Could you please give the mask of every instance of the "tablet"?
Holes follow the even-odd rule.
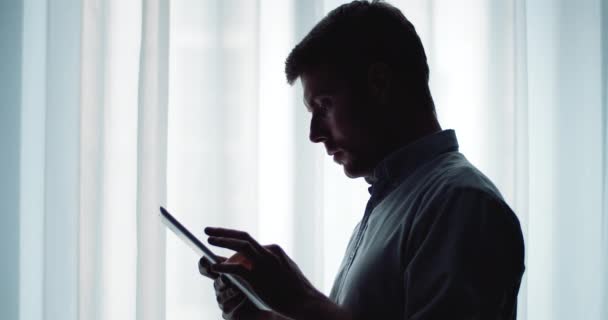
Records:
[[[161,218],[162,222],[175,234],[188,245],[200,256],[205,256],[213,263],[218,263],[219,261],[216,255],[187,229],[164,208],[160,206]],[[230,274],[224,274],[229,280],[233,284],[250,299],[253,304],[262,310],[269,311],[273,310],[260,298],[257,295],[247,283],[241,279]]]

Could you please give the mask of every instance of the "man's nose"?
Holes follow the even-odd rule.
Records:
[[[309,137],[310,141],[314,143],[318,143],[323,142],[327,140],[327,136],[326,131],[323,127],[320,120],[314,116],[311,120]]]

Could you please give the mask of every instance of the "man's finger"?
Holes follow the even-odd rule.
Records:
[[[278,245],[276,244],[270,244],[272,245],[267,245],[263,247],[270,252],[276,259],[280,261],[285,262],[286,256],[287,256],[283,249]]]
[[[208,258],[207,258],[203,256],[199,261],[198,267],[201,274],[207,277],[212,279],[216,279],[220,275],[210,270],[211,263]],[[222,262],[226,260],[226,258],[224,257],[218,256],[218,261]]]
[[[231,286],[227,286],[223,290],[216,292],[216,295],[218,299],[218,302],[223,304],[224,303],[229,300],[237,296],[245,296],[236,288]]]
[[[264,248],[252,237],[246,232],[238,230],[222,228],[206,227],[204,230],[207,235],[214,237],[231,238],[245,241],[249,242],[253,246],[256,251],[263,252]]]
[[[243,240],[247,240],[250,236],[246,232],[238,230],[223,228],[210,227],[206,227],[204,230],[205,233],[210,236],[217,236],[234,238]]]
[[[256,249],[250,242],[243,240],[229,238],[217,237],[213,236],[208,238],[208,242],[209,244],[233,250],[245,256],[246,258],[254,263],[264,258],[264,254]]]
[[[216,264],[211,267],[211,271],[218,273],[224,273],[236,275],[241,277],[245,279],[249,279],[250,271],[241,264],[223,263],[219,263],[221,264]]]
[[[220,308],[224,314],[225,314],[227,319],[234,319],[234,313],[240,308],[246,305],[247,305],[248,301],[244,295],[237,295],[228,300],[224,301],[223,303],[219,303]]]
[[[214,282],[214,288],[217,292],[225,290],[232,285],[227,278],[226,275],[220,274],[220,275]]]
[[[206,257],[202,257],[199,261],[198,266],[199,271],[202,275],[214,280],[218,278],[219,276],[220,275],[210,270],[211,265],[209,261]]]

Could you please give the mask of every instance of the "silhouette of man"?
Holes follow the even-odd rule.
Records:
[[[518,220],[491,181],[479,171],[459,152],[455,131],[440,129],[428,84],[429,71],[423,46],[412,24],[393,6],[380,2],[355,1],[338,7],[321,20],[292,51],[286,61],[286,76],[290,85],[300,78],[304,94],[304,103],[311,114],[310,141],[323,144],[328,152],[350,178],[364,177],[370,185],[370,198],[363,216],[353,233],[329,297],[315,289],[291,259],[276,245],[262,246],[243,231],[207,227],[208,243],[237,251],[229,260],[213,266],[203,257],[199,263],[200,272],[213,279],[219,305],[225,319],[478,319],[516,319],[517,296],[524,269],[524,244]],[[260,312],[222,277],[223,272],[243,277],[275,312]]]

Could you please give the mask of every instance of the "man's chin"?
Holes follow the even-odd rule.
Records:
[[[360,165],[356,165],[360,162],[356,161],[353,161],[353,158],[349,157],[350,156],[346,153],[340,155],[334,158],[335,162],[343,167],[344,172],[347,177],[353,179],[367,176],[367,171],[362,169]]]
[[[363,170],[357,170],[357,168],[353,168],[349,163],[342,163],[343,168],[345,175],[349,178],[353,179],[362,177],[366,176],[364,172],[361,171]]]

